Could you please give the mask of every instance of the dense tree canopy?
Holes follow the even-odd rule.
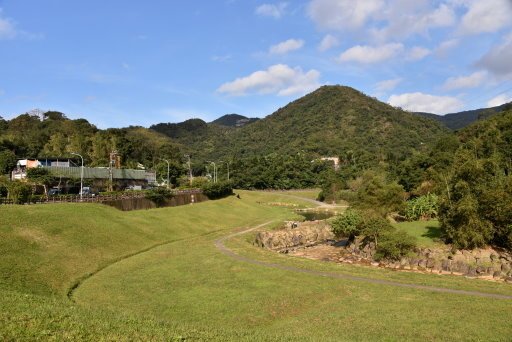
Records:
[[[443,194],[440,211],[440,217],[447,239],[460,248],[469,248],[480,247],[490,243],[512,249],[512,112],[508,112],[471,126],[461,132],[460,137],[462,142],[455,154],[449,179]]]
[[[108,166],[109,153],[116,150],[121,158],[121,167],[132,168],[142,165],[148,168],[153,168],[164,159],[170,160],[174,163],[181,165],[183,161],[179,146],[166,136],[141,127],[132,127],[117,129],[100,130],[84,119],[69,120],[64,113],[53,111],[44,113],[41,117],[37,115],[24,114],[7,121],[0,119],[0,173],[6,173],[14,167],[12,160],[16,158],[76,158],[70,152],[76,152],[83,156],[87,165],[94,166]]]

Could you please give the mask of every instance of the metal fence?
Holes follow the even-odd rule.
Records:
[[[44,197],[46,196],[39,196],[30,198],[24,203],[20,203],[25,205],[38,204],[65,203],[101,203],[109,201],[138,198],[145,198],[146,193],[142,191],[127,191],[125,192],[96,195],[95,196],[89,195],[84,195],[81,199],[79,195],[59,195]],[[202,193],[202,189],[189,189],[185,190],[170,190],[174,194],[197,194]],[[13,199],[0,198],[0,205],[11,205],[16,204]]]

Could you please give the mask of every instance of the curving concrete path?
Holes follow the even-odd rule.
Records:
[[[255,227],[238,232],[230,234],[215,240],[214,244],[219,251],[231,258],[238,261],[269,268],[315,276],[348,280],[383,285],[422,290],[434,292],[448,293],[460,295],[466,295],[499,299],[512,300],[512,296],[474,291],[458,290],[454,289],[430,286],[403,283],[379,279],[369,278],[312,270],[297,268],[297,267],[262,261],[250,258],[237,254],[225,246],[224,242],[236,236],[242,235],[260,228],[267,225],[273,221],[271,221]]]

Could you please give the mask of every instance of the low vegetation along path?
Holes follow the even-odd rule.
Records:
[[[237,254],[227,247],[225,246],[224,242],[231,238],[250,232],[263,227],[271,223],[272,221],[260,225],[216,239],[214,243],[218,250],[227,256],[239,261],[249,263],[255,265],[287,271],[331,278],[345,279],[355,281],[399,287],[416,289],[437,292],[458,294],[500,299],[512,300],[512,296],[506,295],[488,293],[473,291],[459,290],[446,288],[403,283],[379,279],[368,278],[318,271],[298,268],[291,266],[267,262],[253,259],[243,256]]]

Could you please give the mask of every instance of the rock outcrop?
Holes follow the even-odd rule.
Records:
[[[461,275],[472,277],[502,279],[508,281],[512,281],[512,254],[505,251],[491,248],[468,250],[458,250],[454,252],[450,249],[450,246],[437,246],[434,248],[417,248],[414,254],[408,257],[405,257],[398,261],[386,261],[374,262],[373,257],[376,251],[371,244],[364,246],[357,240],[340,250],[338,262],[357,263],[395,269],[428,272],[432,273]]]
[[[329,225],[324,222],[326,221],[311,221],[309,222],[287,222],[284,228],[276,231],[265,231],[257,234],[255,242],[258,246],[285,253],[294,248],[311,246],[334,239],[334,235],[331,230]]]

